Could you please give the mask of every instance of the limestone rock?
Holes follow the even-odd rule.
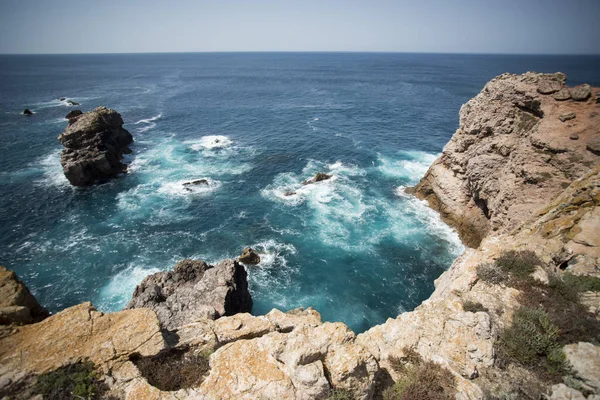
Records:
[[[65,175],[73,186],[84,186],[107,180],[116,176],[121,173],[126,172],[126,166],[121,161],[123,154],[130,151],[127,146],[133,142],[132,135],[122,127],[123,121],[119,113],[101,106],[92,111],[79,115],[58,138],[65,148],[61,155],[61,162]]]
[[[577,110],[578,141],[571,140],[564,132],[564,126],[559,117],[573,112],[572,103],[556,103],[551,96],[540,95],[538,89],[542,82],[563,82],[564,74],[545,74],[528,73],[521,75],[504,74],[487,83],[483,90],[461,108],[459,128],[445,147],[442,154],[429,169],[419,183],[411,192],[428,201],[431,207],[439,211],[445,221],[456,227],[465,244],[476,248],[489,232],[500,234],[516,228],[551,198],[563,190],[566,176],[571,180],[582,176],[598,161],[592,153],[583,151],[587,145],[600,155],[600,144],[596,145],[598,120],[591,116],[597,107],[592,103],[579,104]],[[568,88],[562,88],[552,96],[557,95]]]
[[[573,100],[578,101],[586,101],[591,95],[591,89],[590,85],[586,84],[582,85],[580,85],[575,87],[571,89],[571,96]]]
[[[562,101],[569,100],[571,97],[571,91],[567,88],[566,87],[561,89],[560,90],[552,95],[553,98],[558,101]]]
[[[565,385],[561,383],[562,384],[552,385],[552,395],[547,399],[552,400],[586,400],[585,396],[580,392]]]
[[[563,122],[567,122],[565,121],[571,120],[576,118],[576,114],[573,112],[567,112],[569,113],[561,114],[559,117],[559,119]]]
[[[214,266],[209,265],[202,261],[192,260],[183,260],[176,265],[172,271],[156,273],[145,278],[136,288],[132,298],[125,308],[152,308],[157,314],[163,328],[170,330],[202,318],[214,319],[222,316],[251,311],[252,305],[252,300],[248,289],[247,274],[243,266],[232,260],[226,260]]]
[[[575,371],[578,378],[582,379],[585,384],[595,389],[598,394],[600,394],[600,346],[596,346],[590,343],[580,342],[579,343],[566,345],[563,349],[567,359]]]
[[[563,84],[563,83],[557,80],[543,79],[539,84],[537,90],[539,93],[544,94],[550,94],[554,93],[558,91],[562,88]]]
[[[238,259],[238,261],[244,264],[256,264],[260,263],[260,256],[252,249],[248,247],[242,251],[242,253]]]
[[[29,323],[39,321],[45,318],[49,315],[47,310],[40,305],[22,281],[20,281],[14,271],[9,270],[4,267],[0,266],[0,325],[16,323],[18,324]]]
[[[593,139],[587,144],[586,149],[593,153],[593,154],[598,155],[600,156],[600,137],[598,137]]]

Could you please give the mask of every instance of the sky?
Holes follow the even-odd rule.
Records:
[[[600,0],[345,0],[170,0],[0,0],[0,54],[31,53],[107,53],[257,51],[345,51],[546,54],[600,54]]]

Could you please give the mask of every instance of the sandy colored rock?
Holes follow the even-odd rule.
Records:
[[[560,82],[564,75],[527,73],[522,75],[504,74],[490,81],[479,94],[461,107],[459,128],[445,147],[441,156],[431,167],[413,191],[418,197],[427,199],[432,208],[438,210],[443,218],[457,229],[464,243],[475,248],[488,233],[503,233],[515,228],[550,199],[562,191],[565,185],[582,176],[599,161],[597,155],[585,151],[586,146],[594,146],[600,120],[593,110],[600,111],[596,103],[558,103],[550,96],[540,95],[537,90],[540,82],[549,80]],[[578,140],[573,142],[564,131],[564,126],[558,117],[570,113],[577,113],[576,125]]]
[[[552,95],[553,98],[558,101],[565,101],[571,99],[571,91],[567,88],[562,88],[557,92]]]
[[[578,378],[582,379],[585,384],[595,389],[598,394],[600,394],[600,346],[596,346],[592,343],[580,342],[575,344],[571,344],[564,347],[565,355],[575,371]]]
[[[40,305],[22,281],[20,281],[15,272],[0,266],[0,325],[16,323],[19,324],[29,323],[42,320],[49,315],[47,310]]]
[[[573,100],[578,101],[586,101],[591,95],[591,89],[590,85],[586,84],[582,85],[580,85],[575,87],[571,89],[571,96]]]

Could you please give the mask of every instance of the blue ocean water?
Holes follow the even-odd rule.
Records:
[[[200,258],[212,262],[238,255],[246,245],[263,252],[261,265],[248,268],[256,315],[274,308],[316,307],[326,320],[342,321],[358,332],[414,307],[433,292],[433,282],[463,249],[458,237],[422,202],[402,193],[402,188],[416,183],[457,128],[459,108],[493,77],[503,72],[564,71],[572,84],[587,82],[600,86],[600,57],[434,55],[414,54],[275,53],[0,56],[0,264],[16,270],[42,303],[53,312],[89,299],[102,311],[121,310],[144,275],[171,268],[181,258]],[[104,185],[81,189],[71,188],[60,170],[58,136],[66,126],[65,113],[74,108],[89,110],[101,104],[121,112],[127,129],[134,135],[133,155],[127,157],[130,174]],[[182,190],[182,181],[207,177],[212,185],[192,193]],[[331,180],[308,186],[300,184],[318,171],[334,174]],[[65,97],[82,103],[80,107],[70,107],[56,98]],[[31,118],[19,114],[25,107],[36,112]],[[295,196],[283,196],[286,191],[297,191]]]

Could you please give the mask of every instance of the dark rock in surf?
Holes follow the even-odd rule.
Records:
[[[34,114],[31,110],[27,109],[24,109],[22,113],[22,114],[26,116],[30,116]]]
[[[248,247],[243,250],[241,255],[238,259],[238,261],[244,264],[256,264],[260,263],[260,256],[252,249]]]
[[[83,113],[76,118],[58,138],[65,148],[61,155],[61,162],[65,175],[71,184],[75,186],[84,186],[108,180],[126,172],[126,165],[121,163],[124,153],[130,151],[127,146],[133,142],[132,135],[122,127],[123,121],[120,114],[114,110],[103,107],[98,107],[92,111]]]
[[[71,106],[79,105],[81,104],[77,102],[72,100],[67,100],[67,102],[66,100],[67,104]]]
[[[297,192],[293,191],[288,191],[284,193],[284,196],[289,197],[287,196],[292,196],[297,194]]]
[[[133,295],[126,308],[150,308],[155,311],[162,327],[171,330],[175,328],[202,318],[214,319],[243,312],[250,312],[252,308],[252,299],[248,289],[247,274],[243,266],[234,260],[225,260],[214,266],[209,265],[202,260],[182,260],[170,271],[157,273],[146,277],[136,288]]]
[[[311,179],[303,182],[303,185],[306,185],[322,181],[327,180],[333,177],[333,175],[328,174],[320,172],[319,172]]]
[[[71,124],[75,122],[78,118],[78,117],[82,115],[84,113],[80,110],[72,110],[64,117],[69,120],[69,124]]]

